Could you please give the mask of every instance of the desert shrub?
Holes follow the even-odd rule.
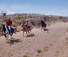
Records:
[[[22,22],[20,20],[16,20],[17,25],[18,24]]]
[[[19,20],[22,19],[22,18],[23,17],[19,16],[14,17]]]
[[[2,23],[2,22],[1,18],[0,21],[0,27]]]
[[[49,33],[49,31],[46,32]]]
[[[68,38],[65,39],[68,40]]]
[[[61,22],[63,20],[57,20],[57,22]]]
[[[36,19],[29,19],[29,21],[32,25],[36,26],[37,24],[36,23]]]
[[[30,57],[26,55],[25,55],[22,57]]]
[[[38,49],[37,52],[40,53],[42,51]]]
[[[68,28],[66,30],[68,33]]]
[[[2,24],[6,24],[6,22],[2,22]]]
[[[52,22],[56,23],[58,21],[54,20]]]
[[[51,23],[47,21],[46,22],[45,21],[46,25],[50,25]]]
[[[14,27],[18,25],[14,22],[12,22],[12,26]],[[6,22],[1,23],[4,24],[6,24]]]
[[[12,22],[12,26],[15,27],[17,27],[17,24],[14,22]]]
[[[46,21],[49,21],[49,18],[51,17],[48,16],[44,17],[45,22]]]
[[[20,21],[21,23],[25,23],[27,21],[25,19],[21,19]]]

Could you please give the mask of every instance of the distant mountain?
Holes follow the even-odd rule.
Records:
[[[22,14],[16,13],[12,16],[22,16]]]

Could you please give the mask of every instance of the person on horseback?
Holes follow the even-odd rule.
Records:
[[[46,27],[46,24],[42,19],[41,22],[42,27]]]
[[[10,34],[12,33],[11,28],[12,30],[11,24],[12,26],[12,20],[11,22],[10,17],[6,22],[6,26]]]
[[[30,28],[28,20],[26,20],[26,27],[29,28]]]

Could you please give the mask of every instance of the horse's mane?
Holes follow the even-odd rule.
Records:
[[[6,25],[2,24],[2,29],[5,33],[6,30],[5,26]]]

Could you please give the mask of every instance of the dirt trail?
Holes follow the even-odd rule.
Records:
[[[27,37],[23,37],[23,32],[22,31],[17,33],[13,35],[13,37],[15,40],[9,43],[6,43],[6,40],[3,35],[2,37],[1,35],[0,40],[0,57],[24,57],[22,56],[26,55],[30,57],[68,57],[68,43],[65,41],[67,41],[66,38],[68,38],[68,32],[66,31],[68,27],[68,23],[58,22],[60,23],[56,23],[51,25],[47,27],[45,31],[44,31],[39,28],[34,28],[31,33],[34,33],[34,36],[29,37],[25,38]],[[42,51],[39,53],[37,51],[38,49]]]

